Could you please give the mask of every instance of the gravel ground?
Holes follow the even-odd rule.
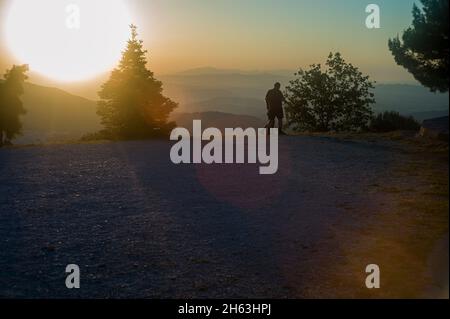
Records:
[[[321,297],[321,281],[340,276],[329,262],[331,256],[339,257],[342,241],[335,238],[336,231],[352,228],[353,234],[364,232],[367,221],[391,203],[391,199],[378,192],[371,191],[374,184],[385,184],[394,179],[389,169],[395,164],[406,160],[409,156],[385,146],[316,137],[288,137],[280,140],[280,169],[276,176],[260,176],[256,165],[191,165],[175,166],[169,159],[170,144],[162,141],[62,145],[0,149],[0,297],[15,298],[275,298]],[[81,269],[81,289],[71,291],[65,287],[65,266],[76,263]],[[352,295],[354,287],[340,287]],[[411,180],[402,180],[409,185]]]

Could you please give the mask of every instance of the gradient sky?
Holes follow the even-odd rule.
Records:
[[[220,68],[228,68],[250,70],[296,69],[317,62],[323,62],[330,51],[340,51],[346,59],[356,65],[380,82],[411,82],[412,78],[404,69],[396,65],[387,47],[387,40],[411,25],[413,0],[340,0],[127,0],[141,36],[150,52],[150,68],[158,74],[167,74],[192,68],[210,66]],[[371,31],[365,27],[365,7],[372,2],[378,4],[381,9],[381,29]],[[3,70],[16,60],[9,56],[0,38],[0,66]],[[4,11],[5,3],[12,0],[0,0],[0,11]]]
[[[387,48],[387,40],[411,24],[412,17],[411,11],[414,0],[385,0],[381,1],[347,0],[215,0],[159,0],[155,1],[132,0],[133,8],[140,12],[136,16],[141,32],[152,50],[156,65],[163,70],[170,72],[188,67],[207,65],[228,68],[253,69],[289,69],[323,60],[329,51],[341,51],[350,61],[374,70],[386,70],[392,72],[392,57]],[[365,26],[365,7],[370,3],[376,3],[381,7],[382,21],[382,28],[378,30],[368,30]]]

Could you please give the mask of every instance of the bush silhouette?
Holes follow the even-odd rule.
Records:
[[[346,63],[339,53],[333,54],[331,52],[326,63],[327,68],[323,70],[321,64],[313,64],[309,70],[299,70],[296,74],[297,78],[290,83],[286,90],[286,97],[287,103],[286,110],[289,124],[297,131],[355,131],[367,128],[372,115],[371,104],[375,103],[374,94],[370,92],[374,87],[368,76],[364,76],[356,67],[351,64]]]

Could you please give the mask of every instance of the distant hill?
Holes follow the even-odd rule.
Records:
[[[180,103],[180,112],[198,112],[213,111],[240,114],[245,114],[258,117],[265,117],[264,98],[267,90],[271,88],[276,81],[281,82],[285,87],[293,77],[294,72],[284,70],[265,72],[253,72],[234,70],[224,70],[212,68],[199,68],[171,75],[161,76],[167,95],[171,97]],[[390,110],[399,112],[405,115],[413,115],[420,120],[429,117],[448,115],[449,103],[449,94],[433,93],[421,86],[417,85],[391,84],[378,84],[375,90],[377,103],[374,107],[375,112]]]
[[[226,128],[234,128],[239,127],[244,128],[257,128],[264,127],[265,122],[261,119],[252,116],[231,114],[219,112],[205,112],[201,113],[175,113],[171,118],[177,122],[178,127],[183,127],[191,130],[193,122],[193,120],[201,120],[203,128],[213,127],[222,130]]]
[[[449,114],[448,108],[447,110],[441,110],[435,111],[423,112],[411,113],[410,116],[413,116],[417,121],[422,122],[425,120],[430,119],[438,118],[446,116],[450,115]]]
[[[25,87],[25,93],[23,97],[23,101],[27,114],[23,117],[24,131],[24,135],[15,141],[17,143],[34,143],[77,139],[86,133],[97,131],[100,127],[100,121],[96,113],[96,102],[81,97],[73,95],[59,89],[40,86],[26,82]]]
[[[286,85],[293,77],[293,73],[279,71],[273,72],[253,72],[234,70],[220,70],[212,68],[203,68],[170,75],[160,76],[159,79],[163,81],[166,93],[173,98],[183,104],[188,103],[201,101],[214,98],[232,97],[249,98],[259,99],[264,98],[265,94],[269,88],[272,88],[275,82],[280,82]],[[213,91],[223,93],[220,95],[212,95]]]
[[[174,75],[183,76],[189,76],[204,75],[233,74],[243,72],[237,69],[220,69],[212,67],[199,67],[201,68],[196,68],[178,72]]]
[[[375,107],[376,111],[394,110],[403,114],[408,115],[430,112],[437,113],[448,112],[449,106],[449,94],[432,93],[428,89],[421,86],[409,85],[394,85],[377,85],[375,91],[377,103]]]
[[[202,75],[200,76],[209,75],[234,75],[238,74],[245,75],[263,75],[268,74],[278,76],[291,77],[295,72],[291,70],[274,70],[266,71],[250,70],[250,71],[235,69],[222,69],[211,67],[201,67],[187,70],[170,75],[168,76],[197,76]]]
[[[269,72],[245,72],[237,70],[222,70],[211,68],[200,68],[172,75],[161,76],[160,79],[164,82],[165,94],[181,104],[174,118],[182,124],[187,123],[191,125],[192,116],[201,116],[210,126],[225,127],[235,127],[237,123],[248,123],[252,126],[265,121],[266,114],[264,98],[268,89],[272,87],[275,81],[280,81],[285,86],[292,77],[289,72],[284,70]],[[25,86],[24,105],[28,112],[23,118],[24,126],[24,135],[14,142],[19,143],[35,143],[78,139],[84,134],[97,131],[101,128],[100,120],[96,114],[96,102],[91,100],[74,95],[59,89],[27,83]],[[417,85],[404,85],[382,84],[376,86],[375,92],[377,103],[373,109],[377,112],[388,110],[397,111],[405,115],[411,115],[420,121],[431,118],[445,116],[449,114],[449,94],[433,94],[427,89]]]
[[[277,76],[270,74],[263,73],[259,74],[242,74],[238,73],[234,74],[210,74],[188,75],[177,75],[160,77],[162,81],[168,83],[186,86],[197,86],[205,88],[236,88],[234,89],[251,87],[258,88],[262,88],[273,87],[273,84],[277,81],[285,83],[288,83],[288,78],[283,76]]]
[[[73,140],[77,140],[85,134],[95,132],[101,129],[100,120],[96,113],[96,102],[68,93],[63,90],[26,83],[25,88],[25,93],[22,100],[27,113],[23,118],[24,130],[24,135],[15,140],[16,144],[44,143]],[[190,109],[196,109],[196,111],[187,113],[174,113],[171,119],[176,121],[179,126],[188,128],[192,127],[192,120],[197,119],[202,120],[205,127],[216,127],[220,129],[230,127],[260,127],[264,125],[262,116],[245,115],[245,111],[259,115],[259,111],[264,109],[264,103],[259,100],[248,98],[239,99],[229,98],[213,98],[212,100],[189,106]],[[219,112],[209,111],[210,107],[220,109],[225,109],[227,112]],[[237,114],[229,114],[235,112]]]
[[[265,119],[266,115],[266,108],[265,103],[263,99],[260,100],[252,98],[226,97],[218,97],[206,100],[192,103],[186,105],[180,109],[185,111],[192,112],[207,112],[211,111],[220,112],[230,113],[240,115],[248,115],[262,119]]]

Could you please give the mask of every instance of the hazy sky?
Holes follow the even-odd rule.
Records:
[[[141,31],[153,53],[155,69],[170,72],[195,66],[211,65],[217,67],[251,69],[289,69],[323,60],[330,51],[341,51],[350,61],[373,70],[389,72],[401,79],[405,74],[395,67],[387,47],[388,38],[394,36],[411,24],[412,0],[370,0],[227,0],[132,0],[137,22],[141,27]],[[365,27],[365,9],[368,3],[376,3],[381,7],[382,27],[378,30],[370,30]]]
[[[411,82],[412,78],[405,70],[396,65],[387,47],[388,37],[393,37],[411,24],[413,0],[259,0],[127,0],[134,20],[145,43],[150,52],[150,68],[158,74],[171,73],[187,69],[207,66],[251,70],[295,69],[317,62],[323,62],[330,51],[340,51],[348,61],[352,62],[380,82]],[[379,4],[381,11],[381,29],[371,31],[365,27],[366,6],[371,3]],[[0,66],[3,70],[10,64],[18,61],[7,54],[3,39],[0,39]],[[5,3],[12,0],[0,0],[0,17],[5,12]]]

